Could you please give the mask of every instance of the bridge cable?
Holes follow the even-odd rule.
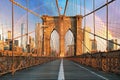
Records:
[[[84,20],[84,24],[83,29],[84,27],[83,32],[83,44],[85,41],[85,37],[84,39],[85,35],[86,23],[86,15],[85,17],[86,11],[86,0],[84,0],[84,17],[85,15]],[[83,46],[83,51],[85,51],[84,48]]]
[[[83,44],[83,49],[84,47],[91,53],[90,49],[88,48],[82,40],[83,39],[79,39],[82,44]],[[85,50],[86,49],[84,49],[83,54]]]
[[[56,0],[56,4],[58,12],[59,17],[61,15],[60,12],[59,5],[58,4],[58,0]]]
[[[108,50],[108,46],[109,48],[108,43],[108,0],[106,0],[106,5],[107,3],[106,8],[106,34],[107,42],[106,40],[107,48],[107,52]]]
[[[26,30],[27,29],[26,37],[26,41],[27,53],[28,51],[28,47],[27,47],[29,43],[28,40],[28,11],[26,11],[27,15],[26,16],[26,28],[27,26]],[[28,8],[29,0],[26,0],[26,5],[28,10]]]
[[[8,0],[11,2],[15,5],[25,10],[38,17],[41,18],[41,16],[35,12],[25,7],[18,3],[13,0]]]
[[[13,52],[14,45],[13,47],[14,43],[14,39],[13,41],[14,35],[14,4],[12,2],[12,64],[14,64],[14,50]]]
[[[64,10],[64,14],[63,14],[65,17],[67,7],[68,5],[68,0],[66,0],[65,9]]]
[[[86,30],[84,31],[87,32],[93,35],[95,35],[95,36],[107,41],[107,39],[98,35],[93,33]],[[119,46],[120,46],[120,44],[110,41],[108,42],[110,42]],[[85,29],[80,28],[83,30]]]
[[[81,6],[82,2],[81,0],[80,1],[80,16],[82,13],[82,4]]]
[[[94,12],[95,12],[103,8],[107,5],[108,5],[113,2],[117,0],[112,0],[103,5],[99,7],[93,11],[91,11],[91,12],[84,15],[83,17],[87,16],[93,13]]]

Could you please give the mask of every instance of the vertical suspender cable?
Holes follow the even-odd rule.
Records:
[[[26,41],[27,53],[28,51],[28,10],[27,13],[27,18],[26,16],[27,20],[26,18],[27,26],[27,31],[26,35],[27,41]],[[26,5],[28,9],[28,0],[27,0]]]
[[[12,63],[14,63],[14,50],[13,52],[14,48],[14,4],[12,2]],[[13,1],[14,1],[15,0],[13,0]],[[11,45],[11,42],[10,43]]]
[[[108,0],[106,0],[107,5],[106,6],[106,33],[107,43],[106,41],[107,47],[107,52],[109,47],[108,42]]]
[[[81,8],[82,1],[80,0],[80,16],[82,13],[82,6]]]
[[[74,8],[72,9],[74,9],[73,13],[75,17],[75,0],[74,0],[73,4],[74,2]]]
[[[85,41],[85,34],[86,22],[86,15],[85,17],[86,11],[86,0],[84,0],[84,17],[85,15],[84,20],[84,25],[83,29],[84,27],[83,32],[83,45]],[[84,44],[83,47],[83,54],[85,50]]]
[[[60,10],[58,4],[58,0],[56,0],[56,4],[58,12],[59,17],[61,14],[60,15]]]
[[[106,57],[107,61],[107,65],[106,63],[107,67],[107,71],[109,71],[109,67],[108,64],[109,66],[108,55],[109,48],[108,41],[108,0],[106,0],[107,5],[106,6],[106,33],[107,43],[106,41],[107,45],[107,55]]]
[[[77,14],[77,0],[76,1],[75,6],[76,4],[76,16]]]
[[[95,26],[96,26],[95,23],[95,12],[93,12],[93,22],[94,30],[94,49],[96,49],[95,42],[96,38],[95,40],[95,29],[96,31]],[[93,0],[93,11],[95,10],[95,0]]]
[[[66,15],[66,12],[68,4],[68,0],[66,0],[65,8],[64,11],[63,15]]]
[[[72,10],[70,17],[71,16],[75,13],[73,13],[74,11],[74,5],[73,0],[71,0],[72,4],[71,2]]]

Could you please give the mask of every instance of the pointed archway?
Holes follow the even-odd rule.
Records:
[[[65,37],[65,47],[66,53],[65,51],[65,56],[73,56],[74,54],[74,44],[75,44],[74,40],[74,36],[71,30],[70,29],[66,32]]]
[[[59,42],[60,44],[59,39],[59,35],[57,31],[58,30],[53,30],[51,34],[50,41],[50,52],[51,50],[50,54],[51,52],[50,56],[54,56],[54,57],[59,55]]]
[[[44,45],[44,51],[48,53],[51,51],[48,50],[50,45],[49,46],[50,41],[49,43],[50,39],[49,41],[50,37],[50,33],[51,34],[53,29],[56,29],[59,34],[60,38],[59,40],[61,41],[59,41],[60,47],[59,46],[60,51],[60,57],[65,57],[65,46],[64,42],[65,44],[65,38],[64,40],[66,32],[70,29],[72,30],[74,37],[74,42],[75,44],[74,49],[74,53],[75,57],[77,55],[81,55],[82,53],[82,42],[81,44],[80,40],[84,40],[82,38],[83,33],[82,35],[81,23],[82,25],[82,17],[81,15],[73,16],[63,16],[65,15],[57,16],[52,16],[44,15],[42,16],[43,24],[44,26],[45,24],[48,28],[45,29],[46,31],[44,39],[45,40],[44,43],[45,47]],[[47,46],[46,44],[47,40],[48,41],[47,45],[48,44]]]

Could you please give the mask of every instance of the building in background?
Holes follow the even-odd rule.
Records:
[[[0,42],[0,50],[4,50],[4,43],[1,39]]]
[[[107,44],[108,51],[117,50],[117,45],[113,43],[117,43],[117,39],[110,39],[112,40],[108,40],[108,46]]]
[[[91,43],[90,34],[87,32],[91,32],[91,31],[90,27],[85,27],[84,30],[85,30],[84,33],[84,43],[83,48],[84,46],[84,51],[82,52],[86,53],[91,51]]]
[[[36,39],[32,38],[31,47],[34,48],[35,48],[35,40]]]
[[[0,33],[0,40],[2,40],[2,37]]]
[[[19,46],[19,40],[14,40],[14,46]]]
[[[22,47],[19,46],[19,40],[14,40],[14,51],[20,52],[17,54],[18,56],[21,51],[22,53],[23,52]]]
[[[118,45],[114,44],[114,50],[117,50],[118,49]],[[115,42],[113,43],[118,43],[117,39],[112,40]]]
[[[68,56],[73,56],[74,54],[74,44],[72,45],[68,45],[67,57]]]
[[[23,29],[24,25],[22,22],[21,27],[21,46],[23,49],[23,31],[24,27]]]
[[[29,36],[29,39],[30,51],[31,52],[33,53],[35,49],[35,41],[33,37]]]
[[[92,53],[97,52],[97,41],[93,39],[91,39],[91,49],[90,49]]]
[[[12,40],[10,39],[5,39],[4,50],[12,50]]]
[[[11,32],[12,31],[8,31],[8,39],[12,39]]]

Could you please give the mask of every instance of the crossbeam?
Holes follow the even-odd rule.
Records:
[[[15,5],[25,10],[38,17],[41,18],[41,16],[35,12],[25,7],[18,3],[13,0],[8,0],[11,2]]]

